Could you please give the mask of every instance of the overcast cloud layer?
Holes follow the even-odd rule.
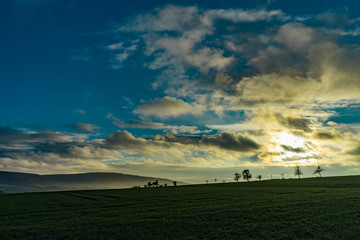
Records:
[[[162,93],[158,97],[141,99],[138,104],[129,99],[125,99],[128,107],[123,108],[133,116],[129,119],[120,119],[110,113],[107,117],[118,130],[110,134],[100,134],[101,126],[81,122],[68,125],[70,131],[15,129],[7,125],[0,128],[0,169],[29,172],[52,173],[95,171],[115,171],[145,175],[155,174],[167,177],[175,176],[182,180],[196,182],[210,175],[229,180],[233,171],[249,168],[261,173],[275,171],[274,175],[285,172],[291,177],[295,164],[312,169],[319,165],[336,173],[337,168],[340,173],[353,174],[359,169],[360,144],[359,121],[346,121],[346,116],[354,117],[359,114],[360,94],[360,70],[359,19],[351,17],[346,9],[328,10],[316,15],[291,16],[280,9],[269,10],[265,7],[253,9],[205,9],[198,6],[183,6],[170,4],[139,13],[119,23],[110,30],[113,41],[101,49],[108,58],[109,68],[120,70],[133,63],[155,74],[150,91]],[[146,134],[135,136],[131,131],[144,129],[160,131],[156,134]],[[84,110],[72,110],[84,115]],[[198,171],[209,171],[200,175]],[[230,175],[221,177],[224,172]],[[70,129],[79,131],[74,134]]]

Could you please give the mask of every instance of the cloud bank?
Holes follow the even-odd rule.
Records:
[[[320,14],[293,16],[279,9],[206,9],[196,6],[166,5],[134,16],[119,24],[112,33],[114,42],[106,45],[104,51],[111,56],[111,67],[117,69],[125,68],[128,61],[157,75],[151,84],[152,90],[160,92],[161,96],[144,99],[137,104],[131,102],[133,120],[111,118],[113,124],[120,129],[102,138],[94,137],[95,125],[80,122],[75,126],[82,134],[49,131],[33,132],[5,127],[0,127],[0,166],[4,169],[51,169],[55,172],[67,169],[74,171],[90,169],[144,169],[152,165],[162,169],[201,168],[232,168],[238,166],[249,166],[254,168],[322,165],[328,166],[358,167],[360,133],[356,115],[360,102],[360,51],[358,23],[360,19],[352,18],[345,10],[330,10]],[[158,135],[138,135],[131,133],[141,129],[160,130]],[[85,110],[73,110],[84,115]]]

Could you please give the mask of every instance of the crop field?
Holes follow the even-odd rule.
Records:
[[[360,239],[360,176],[338,177],[259,181],[236,183],[226,183],[158,188],[82,191],[31,193],[0,195],[0,239],[166,239]]]

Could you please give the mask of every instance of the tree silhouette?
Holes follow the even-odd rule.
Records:
[[[148,187],[151,187],[152,185],[153,184],[149,181],[147,184]]]
[[[251,175],[249,170],[247,169],[245,169],[242,173],[243,179],[249,181],[252,177],[252,175]]]
[[[208,180],[205,180],[207,184],[208,184]]]
[[[303,174],[300,169],[301,168],[297,165],[295,169],[295,176],[299,176],[298,177],[300,180],[300,175],[302,175]]]
[[[156,180],[156,181],[151,184],[155,187],[158,187],[159,185],[158,180]]]
[[[282,179],[286,179],[284,177],[284,173],[281,174],[282,178]]]
[[[321,177],[322,177],[321,172],[325,170],[326,169],[324,169],[319,166],[318,166],[316,170],[315,170],[313,174],[319,174],[320,176]]]
[[[177,181],[174,181],[172,182],[174,186],[177,186]]]
[[[237,172],[235,172],[234,176],[235,174],[234,179],[235,180],[238,182],[240,178],[240,174]]]
[[[217,181],[216,177],[214,180],[215,184]]]
[[[259,175],[256,177],[260,182],[262,178],[262,177],[263,176]]]

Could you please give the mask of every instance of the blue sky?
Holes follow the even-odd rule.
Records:
[[[215,178],[230,181],[234,172],[247,168],[265,178],[285,173],[287,177],[293,177],[293,167],[298,164],[304,169],[307,176],[312,176],[313,169],[319,165],[323,166],[329,175],[358,174],[360,149],[359,75],[360,51],[360,5],[355,1],[215,1],[136,1],[10,0],[0,2],[0,18],[2,33],[0,40],[1,59],[0,120],[0,168],[4,170],[40,173],[65,173],[106,171],[174,178],[190,182],[202,182],[206,179]]]

